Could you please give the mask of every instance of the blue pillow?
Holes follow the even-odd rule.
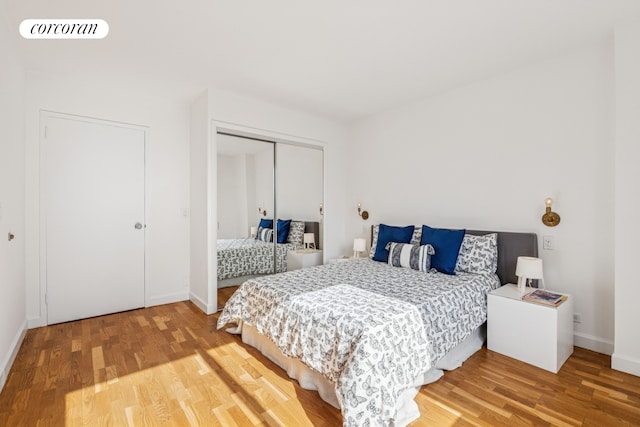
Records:
[[[279,219],[277,221],[277,243],[286,243],[289,233],[290,229],[291,219],[287,220],[283,220]]]
[[[434,248],[435,252],[431,259],[431,266],[440,272],[451,275],[455,275],[455,268],[459,252],[466,230],[462,229],[458,230],[431,228],[423,224],[422,229],[421,245],[429,244]]]
[[[273,219],[263,219],[265,218],[261,219],[258,225],[258,228],[273,228]]]
[[[383,224],[379,225],[378,239],[376,245],[376,249],[373,258],[374,261],[387,262],[388,260],[389,252],[386,248],[387,244],[391,242],[404,243],[410,243],[415,227],[413,226],[400,227],[390,226]]]

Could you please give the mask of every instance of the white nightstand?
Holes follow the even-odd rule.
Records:
[[[552,372],[556,373],[573,352],[573,300],[570,295],[560,306],[554,307],[523,301],[516,285],[508,284],[488,293],[487,347],[489,349]],[[527,287],[527,292],[533,290]]]
[[[297,250],[287,252],[287,270],[290,271],[307,267],[309,267],[323,264],[323,259],[322,250]]]

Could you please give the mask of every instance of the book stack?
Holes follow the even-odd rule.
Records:
[[[545,290],[537,289],[524,295],[522,298],[525,301],[556,307],[563,303],[567,299],[567,295],[560,294],[547,291]]]

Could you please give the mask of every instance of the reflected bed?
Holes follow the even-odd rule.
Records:
[[[217,240],[217,257],[218,263],[217,274],[218,280],[229,279],[249,275],[257,275],[273,273],[274,255],[273,257],[274,243],[261,241],[254,238],[246,238],[242,239],[221,239]],[[297,249],[296,245],[288,243],[276,244],[277,250],[277,268],[276,272],[281,272],[286,271],[286,254],[289,250],[293,250]]]
[[[273,273],[274,256],[273,252],[274,243],[261,241],[254,238],[242,238],[238,239],[218,239],[216,243],[217,261],[217,273],[218,287],[235,286],[250,278]],[[287,243],[276,243],[277,250],[276,255],[276,273],[287,271],[287,252],[302,248],[302,237],[304,233],[314,233],[316,240],[316,247],[318,247],[319,235],[319,222],[311,222],[293,221],[292,224],[297,223],[301,226],[296,232],[293,227],[287,239]]]

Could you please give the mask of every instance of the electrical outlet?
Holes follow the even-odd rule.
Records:
[[[543,250],[553,250],[554,246],[554,241],[553,236],[543,236]]]
[[[573,316],[573,322],[576,323],[581,323],[582,319],[582,317],[580,313],[574,313]]]

